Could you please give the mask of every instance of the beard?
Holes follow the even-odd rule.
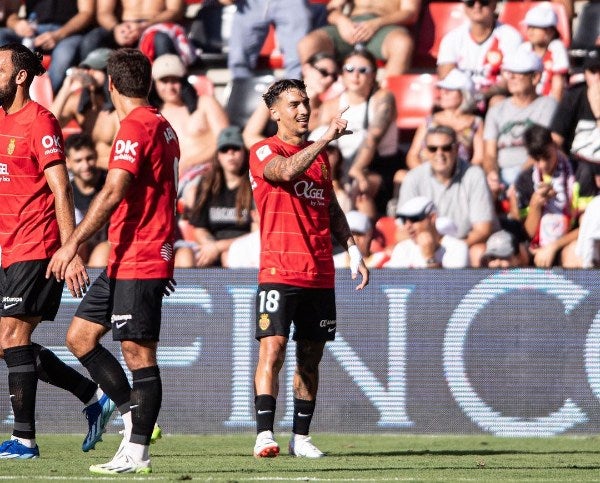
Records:
[[[15,98],[17,90],[17,86],[14,75],[6,85],[0,88],[0,105],[5,106],[12,104]]]

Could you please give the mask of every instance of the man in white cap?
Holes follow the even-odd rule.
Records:
[[[463,268],[469,266],[469,250],[467,245],[464,241],[449,235],[442,235],[436,228],[437,211],[434,203],[428,198],[424,196],[418,196],[410,199],[397,208],[397,221],[405,230],[409,237],[397,243],[392,252],[390,260],[383,266],[387,268]]]
[[[547,96],[539,96],[536,92],[536,86],[540,80],[543,66],[538,56],[534,52],[520,51],[506,59],[502,66],[503,74],[507,81],[507,86],[511,96],[489,109],[486,115],[484,129],[484,168],[487,173],[494,172],[499,173],[502,182],[507,186],[511,185],[522,170],[532,165],[527,163],[527,152],[524,146],[523,133],[530,126],[536,123],[547,128],[557,107],[557,100]]]
[[[550,2],[541,2],[528,10],[523,22],[527,26],[526,41],[519,48],[535,53],[542,61],[543,69],[540,81],[536,86],[536,90],[539,95],[550,95],[560,102],[567,83],[567,77],[569,70],[569,59],[567,50],[559,35],[557,28],[558,18]]]
[[[470,266],[478,266],[485,247],[485,242],[492,232],[497,230],[499,226],[489,187],[486,182],[485,175],[481,167],[470,164],[465,160],[458,157],[458,153],[456,132],[448,126],[439,125],[428,128],[425,140],[427,161],[408,172],[401,186],[398,206],[402,206],[411,199],[418,196],[425,196],[434,202],[440,216],[452,221],[454,226],[453,235],[465,241],[469,247]]]
[[[486,244],[486,249],[482,257],[481,266],[491,268],[505,268],[522,266],[519,256],[519,248],[515,238],[511,233],[505,230],[501,230],[491,235]]]
[[[161,104],[159,109],[161,113],[171,124],[179,139],[181,154],[179,165],[179,175],[182,176],[191,169],[200,167],[211,160],[216,154],[218,134],[229,125],[229,119],[221,104],[211,95],[202,95],[198,97],[195,109],[191,113],[184,101],[183,89],[186,73],[186,67],[178,56],[173,54],[164,54],[155,60],[152,67],[152,76],[155,88]]]
[[[354,237],[356,244],[363,256],[363,260],[368,268],[380,268],[386,258],[386,254],[382,251],[371,254],[371,242],[373,238],[373,225],[369,217],[363,212],[356,210],[352,210],[346,213],[346,218],[351,232]],[[346,251],[334,255],[334,266],[337,268],[350,268],[350,258]]]

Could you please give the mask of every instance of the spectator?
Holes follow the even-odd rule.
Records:
[[[396,106],[393,94],[387,90],[378,87],[376,81],[376,60],[367,50],[354,51],[345,57],[342,69],[342,80],[345,90],[339,97],[326,101],[321,108],[320,125],[328,125],[341,109],[348,107],[343,116],[348,122],[348,130],[352,131],[354,135],[341,137],[337,142],[343,157],[342,173],[353,180],[355,193],[373,200],[372,212],[385,213],[387,201],[392,197],[393,187],[393,175],[402,166],[398,149],[398,130],[396,126]]]
[[[218,0],[225,5],[235,4],[237,9],[233,17],[233,21],[229,43],[228,62],[228,68],[233,79],[252,77],[256,68],[259,55],[264,42],[268,34],[270,26],[274,26],[276,34],[284,59],[284,78],[301,78],[301,66],[296,47],[301,38],[313,28],[311,10],[307,0]]]
[[[365,265],[369,268],[380,268],[387,257],[383,251],[375,253],[371,253],[371,244],[373,237],[373,226],[371,221],[367,215],[357,210],[352,210],[346,213],[346,218],[351,232],[354,238],[356,245],[362,254]],[[346,251],[334,255],[334,264],[335,268],[350,268],[350,257]]]
[[[321,52],[314,55],[306,62],[302,64],[302,78],[305,83],[311,109],[311,114],[309,120],[309,130],[314,130],[318,125],[320,109],[324,96],[338,78],[339,70],[337,63],[331,54]],[[243,136],[245,144],[247,148],[271,135],[275,132],[276,127],[270,127],[268,123],[272,122],[269,109],[261,102],[247,122],[243,130]]]
[[[480,266],[486,268],[501,268],[503,269],[522,266],[522,262],[520,256],[519,244],[513,234],[505,230],[501,230],[494,233],[487,239],[485,251],[482,256]]]
[[[258,268],[260,261],[260,233],[259,229],[260,217],[255,207],[251,208],[251,216],[252,220],[251,229],[249,233],[236,237],[231,243],[229,249],[225,252],[221,258],[223,267],[232,268]]]
[[[421,0],[392,0],[376,2],[368,0],[331,0],[328,5],[328,26],[314,30],[301,40],[297,47],[301,60],[305,61],[317,52],[324,51],[334,54],[339,60],[347,57],[352,51],[363,47],[377,59],[386,62],[385,73],[387,77],[404,73],[409,69],[414,43],[409,28],[415,24],[419,17],[421,6]],[[344,13],[348,9],[348,14]]]
[[[505,93],[505,83],[501,75],[501,65],[506,59],[510,58],[522,41],[522,37],[516,29],[511,26],[498,23],[495,12],[497,4],[496,0],[463,0],[464,7],[468,22],[450,31],[442,38],[437,59],[439,77],[444,78],[453,68],[457,68],[466,73],[471,77],[475,85],[476,92],[483,94],[488,98],[494,95]]]
[[[486,182],[485,175],[481,167],[473,165],[458,157],[458,150],[456,132],[448,126],[431,126],[425,136],[426,148],[429,156],[429,160],[408,172],[400,189],[399,206],[403,207],[410,199],[419,196],[425,196],[434,202],[439,216],[436,223],[440,224],[440,217],[444,217],[454,225],[454,236],[465,241],[469,247],[469,265],[477,267],[485,247],[485,242],[492,232],[496,231],[499,227],[490,191]],[[441,233],[453,233],[438,228]]]
[[[179,162],[179,178],[191,170],[204,167],[215,158],[217,147],[217,137],[222,130],[229,125],[229,118],[220,103],[211,95],[200,95],[192,112],[187,106],[183,96],[183,89],[186,82],[186,69],[184,64],[177,55],[165,54],[155,60],[152,67],[152,75],[156,92],[160,101],[159,109],[161,113],[170,123],[178,136],[181,152],[181,158]]]
[[[432,125],[446,125],[453,128],[457,132],[458,152],[459,157],[474,164],[481,165],[483,161],[483,119],[473,113],[474,107],[474,86],[469,77],[463,72],[454,68],[445,78],[437,82],[440,93],[439,105],[417,130],[407,153],[407,166],[410,170],[422,163],[425,158],[425,149],[424,138],[428,128]]]
[[[82,57],[86,56],[93,50],[100,47],[106,47],[114,49],[122,47],[137,47],[152,60],[163,54],[170,53],[179,55],[188,66],[195,61],[195,53],[188,41],[184,28],[176,23],[184,19],[185,0],[153,0],[141,2],[137,0],[114,0],[104,1],[98,0],[96,10],[96,16],[99,26],[87,34],[82,41],[81,50]]]
[[[550,95],[560,102],[567,82],[567,77],[569,70],[569,60],[567,50],[559,35],[557,28],[557,16],[549,2],[541,2],[529,10],[525,16],[524,22],[527,27],[527,40],[519,48],[534,52],[542,61],[543,69],[541,78],[535,89],[538,95]]]
[[[408,238],[400,241],[393,248],[390,260],[384,264],[384,268],[463,268],[469,266],[469,249],[465,241],[456,238],[450,235],[442,235],[436,227],[437,211],[434,203],[428,198],[424,196],[417,196],[408,200],[397,208],[397,221],[408,234]]]
[[[541,77],[542,65],[541,60],[533,52],[519,51],[518,53],[506,59],[502,66],[504,76],[507,80],[508,91],[512,95],[489,109],[486,115],[484,127],[484,140],[485,152],[483,165],[486,172],[497,171],[500,175],[501,180],[506,186],[510,186],[515,180],[520,172],[531,166],[524,143],[523,134],[528,127],[535,123],[548,127],[556,108],[557,103],[555,99],[547,96],[538,96],[535,89]]]
[[[29,0],[24,2],[26,18],[20,18],[17,11],[11,11],[6,20],[6,28],[0,29],[0,46],[12,42],[22,42],[32,49],[51,54],[52,58],[48,71],[52,87],[54,93],[58,92],[68,68],[77,62],[77,53],[84,34],[92,24],[94,20],[94,0]]]
[[[569,155],[572,163],[576,170],[576,176],[580,183],[579,200],[589,200],[598,193],[598,188],[594,182],[594,166],[600,162],[600,46],[588,53],[584,61],[584,69],[585,83],[574,86],[567,90],[557,109],[550,126],[555,140],[560,148]]]
[[[526,130],[523,136],[531,167],[520,173],[511,192],[511,211],[514,218],[523,220],[524,227],[530,240],[530,251],[533,256],[534,265],[538,267],[549,267],[559,264],[567,269],[577,265],[572,256],[578,232],[577,225],[579,214],[576,197],[575,178],[569,161],[552,139],[551,132],[548,128],[538,125],[533,125]]]
[[[65,140],[65,151],[67,167],[71,176],[71,181],[75,210],[75,221],[78,225],[85,215],[93,199],[103,186],[106,174],[96,167],[97,156],[93,142],[90,136],[86,134],[74,134]],[[80,245],[78,252],[85,264],[90,267],[97,268],[102,268],[107,266],[110,247],[108,243],[108,224],[102,228],[84,243]]]
[[[217,143],[217,155],[211,170],[203,175],[197,190],[195,202],[190,215],[190,223],[194,226],[198,249],[196,263],[198,267],[218,266],[222,264],[222,257],[236,238],[250,232],[252,196],[248,171],[248,159],[239,127],[231,126],[224,129],[219,135]]]
[[[588,205],[581,219],[580,227],[574,254],[578,257],[580,268],[600,268],[600,196],[596,196]],[[593,165],[594,171],[594,180],[596,185],[600,188],[600,164]]]

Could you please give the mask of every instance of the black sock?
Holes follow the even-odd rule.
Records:
[[[131,409],[132,421],[132,431],[130,442],[139,444],[148,445],[160,410],[162,399],[162,383],[158,366],[152,366],[132,371]]]
[[[35,368],[33,347],[29,345],[4,349],[4,356],[8,369],[8,385],[12,407],[14,414],[14,424],[13,435],[20,438],[31,439],[35,439],[35,406],[37,386],[37,376]]]
[[[131,397],[131,389],[125,373],[121,365],[115,357],[106,349],[101,344],[97,344],[90,352],[79,359],[83,366],[86,367],[92,378],[109,397],[115,403],[121,414],[128,411]]]
[[[33,343],[34,359],[38,379],[72,393],[84,404],[88,402],[94,395],[97,389],[97,385],[77,371],[63,362],[50,350],[38,344]]]
[[[316,403],[316,401],[305,400],[294,398],[293,432],[294,434],[303,435],[308,435],[310,426]]]
[[[276,399],[270,395],[257,395],[255,398],[255,411],[257,427],[257,434],[263,431],[273,431],[276,405]]]

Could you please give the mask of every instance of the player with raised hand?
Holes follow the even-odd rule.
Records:
[[[318,385],[318,369],[326,341],[334,339],[336,330],[335,279],[331,235],[349,252],[352,259],[352,278],[360,272],[362,279],[356,289],[361,290],[368,284],[369,273],[356,246],[344,214],[333,192],[330,167],[325,149],[329,142],[348,134],[347,121],[342,118],[345,108],[339,112],[320,139],[312,143],[305,141],[311,109],[304,84],[301,80],[285,79],[273,83],[263,97],[278,127],[276,135],[261,141],[250,149],[250,172],[254,198],[260,217],[261,251],[256,302],[256,337],[259,341],[259,357],[255,375],[255,410],[257,425],[257,436],[254,452],[256,458],[277,456],[280,450],[273,433],[279,372],[283,364],[292,321],[295,327],[293,337],[296,342],[296,371],[294,377],[294,401],[293,432],[289,444],[289,454],[299,457],[318,458],[324,455],[310,440],[309,429],[314,411]]]

